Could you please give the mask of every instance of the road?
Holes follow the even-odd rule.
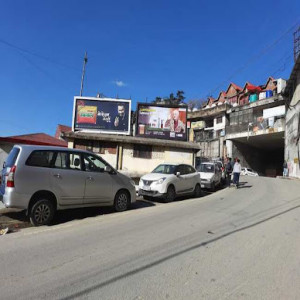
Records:
[[[93,299],[299,299],[300,295],[300,181],[290,180],[243,177],[242,187],[237,190],[233,188],[222,190],[208,196],[197,199],[191,199],[134,210],[122,213],[109,214],[65,223],[49,227],[27,228],[16,233],[0,237],[0,259],[1,280],[0,291],[1,299],[72,299],[76,298]]]

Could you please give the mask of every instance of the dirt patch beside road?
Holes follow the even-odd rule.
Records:
[[[20,229],[30,227],[31,225],[28,219],[24,210],[17,209],[13,209],[4,208],[0,209],[0,229],[9,228],[9,232],[12,232],[17,231]]]

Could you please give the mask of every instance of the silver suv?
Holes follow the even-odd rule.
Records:
[[[114,206],[116,211],[123,211],[129,208],[130,204],[136,201],[136,194],[134,181],[128,177],[118,172],[100,157],[88,151],[58,147],[22,145],[15,145],[9,154],[6,161],[3,166],[0,181],[0,198],[6,207],[15,208],[26,209],[30,218],[31,223],[35,226],[49,224],[52,220],[56,210],[60,210],[73,208],[97,206]]]

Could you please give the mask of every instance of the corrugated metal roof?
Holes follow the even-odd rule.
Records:
[[[56,138],[44,133],[35,133],[33,134],[28,134],[15,136],[1,137],[0,136],[0,141],[5,142],[7,142],[17,144],[21,144],[40,145],[45,145],[58,146],[67,147],[67,142],[62,140],[56,139]]]

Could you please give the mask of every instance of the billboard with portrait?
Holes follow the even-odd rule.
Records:
[[[187,106],[166,106],[153,104],[149,104],[139,103],[137,110],[137,123],[136,134],[137,136],[155,138],[171,140],[176,140],[187,141]]]
[[[73,131],[79,131],[94,132],[116,134],[130,135],[130,130],[131,104],[131,100],[120,99],[102,98],[80,97],[74,97],[73,120]]]

